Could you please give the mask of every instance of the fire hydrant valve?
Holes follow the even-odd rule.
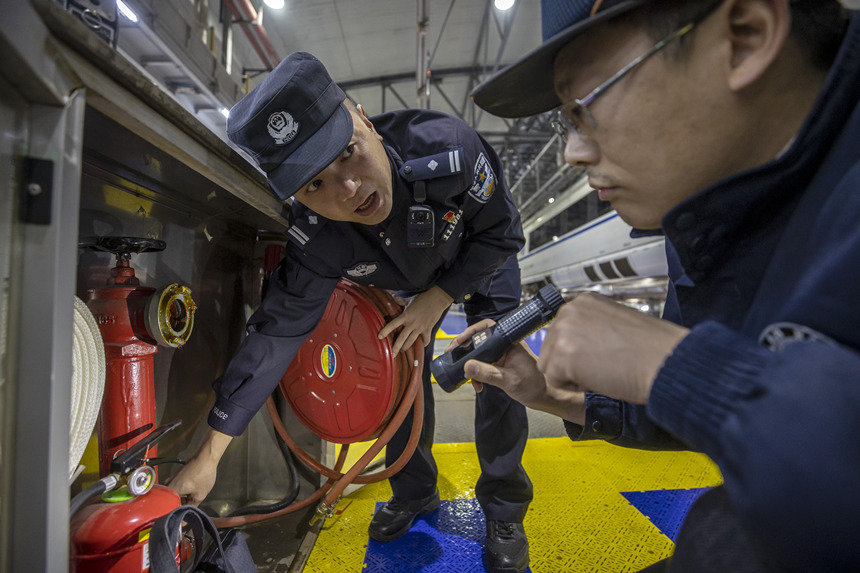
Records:
[[[148,332],[158,345],[176,348],[182,347],[190,337],[193,328],[196,306],[191,296],[191,290],[187,287],[173,283],[159,289],[151,295],[146,305],[146,326]]]

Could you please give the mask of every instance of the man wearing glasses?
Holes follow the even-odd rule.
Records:
[[[550,328],[539,359],[516,346],[496,366],[470,361],[465,372],[476,381],[500,387],[526,405],[562,416],[573,439],[603,439],[622,446],[650,448],[688,448],[704,452],[720,466],[725,484],[702,495],[686,517],[672,558],[649,567],[649,572],[860,571],[860,487],[860,414],[860,223],[860,17],[833,0],[626,0],[542,0],[544,44],[474,90],[477,105],[502,117],[522,117],[555,110],[557,128],[566,141],[565,161],[584,168],[590,185],[639,233],[663,233],[666,238],[670,285],[662,321],[593,295],[582,295],[563,307]],[[483,322],[466,331],[455,344],[487,325]]]

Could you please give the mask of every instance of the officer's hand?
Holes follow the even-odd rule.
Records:
[[[599,295],[582,294],[563,306],[549,327],[536,365],[546,378],[547,386],[559,391],[584,390],[600,393],[622,400],[642,404],[647,402],[654,379],[666,358],[690,330],[683,327],[642,313]]]
[[[198,467],[202,465],[193,458],[166,484],[179,494],[183,504],[193,505],[197,506],[202,502],[214,486],[216,480],[217,468],[217,464],[213,467]]]
[[[524,341],[511,347],[494,365],[474,360],[467,361],[464,368],[465,374],[471,378],[476,391],[480,392],[483,384],[489,384],[500,388],[513,399],[530,408],[547,412],[574,423],[583,424],[585,418],[584,393],[574,389],[553,387],[549,385],[541,372],[537,369],[537,359]]]
[[[411,302],[401,314],[393,319],[380,330],[378,337],[382,339],[402,327],[391,347],[396,355],[403,349],[411,347],[419,336],[423,336],[424,346],[432,342],[431,337],[433,327],[446,309],[450,307],[453,299],[439,287],[434,287],[414,297]]]
[[[494,325],[495,321],[491,319],[484,319],[479,322],[472,325],[455,337],[444,351],[446,353],[456,348],[469,342],[472,337],[477,333],[482,331]]]
[[[167,485],[179,494],[183,504],[198,505],[204,500],[214,486],[216,480],[218,463],[232,437],[210,429],[203,443],[195,454],[175,476],[167,482]]]

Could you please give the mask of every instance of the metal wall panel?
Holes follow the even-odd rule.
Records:
[[[6,82],[0,79],[0,131],[6,135],[0,139],[0,204],[7,207],[0,210],[0,277],[2,281],[0,289],[0,571],[8,571],[11,557],[12,508],[10,502],[12,495],[14,457],[13,442],[16,419],[15,396],[15,372],[17,368],[17,338],[14,333],[18,328],[18,315],[10,316],[10,309],[18,305],[12,294],[17,296],[20,290],[19,285],[15,284],[21,262],[17,250],[20,246],[19,229],[17,224],[18,198],[14,191],[16,178],[12,158],[22,155],[26,139],[26,131],[24,123],[26,116],[26,104]]]
[[[84,100],[82,92],[75,92],[64,107],[32,105],[18,118],[26,118],[26,157],[48,160],[53,163],[53,177],[40,193],[50,195],[50,213],[47,224],[18,221],[13,226],[11,241],[13,268],[9,278],[9,350],[15,364],[9,386],[14,395],[14,415],[11,453],[11,487],[11,571],[63,571],[68,562],[68,473],[72,359],[73,290],[75,278],[75,245],[77,233],[80,168],[80,140],[82,128]],[[22,184],[22,156],[15,154],[12,164],[18,168],[11,180],[3,181],[15,194]]]

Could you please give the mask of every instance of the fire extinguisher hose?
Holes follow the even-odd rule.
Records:
[[[104,390],[106,371],[105,352],[103,342],[96,320],[84,302],[75,295],[74,300],[72,396],[71,405],[69,472],[70,482],[74,480],[78,466],[94,428],[97,420]]]
[[[81,492],[72,498],[70,503],[69,516],[71,518],[85,505],[91,500],[96,497],[107,491],[111,491],[119,485],[119,478],[117,474],[110,474],[90,485]]]

